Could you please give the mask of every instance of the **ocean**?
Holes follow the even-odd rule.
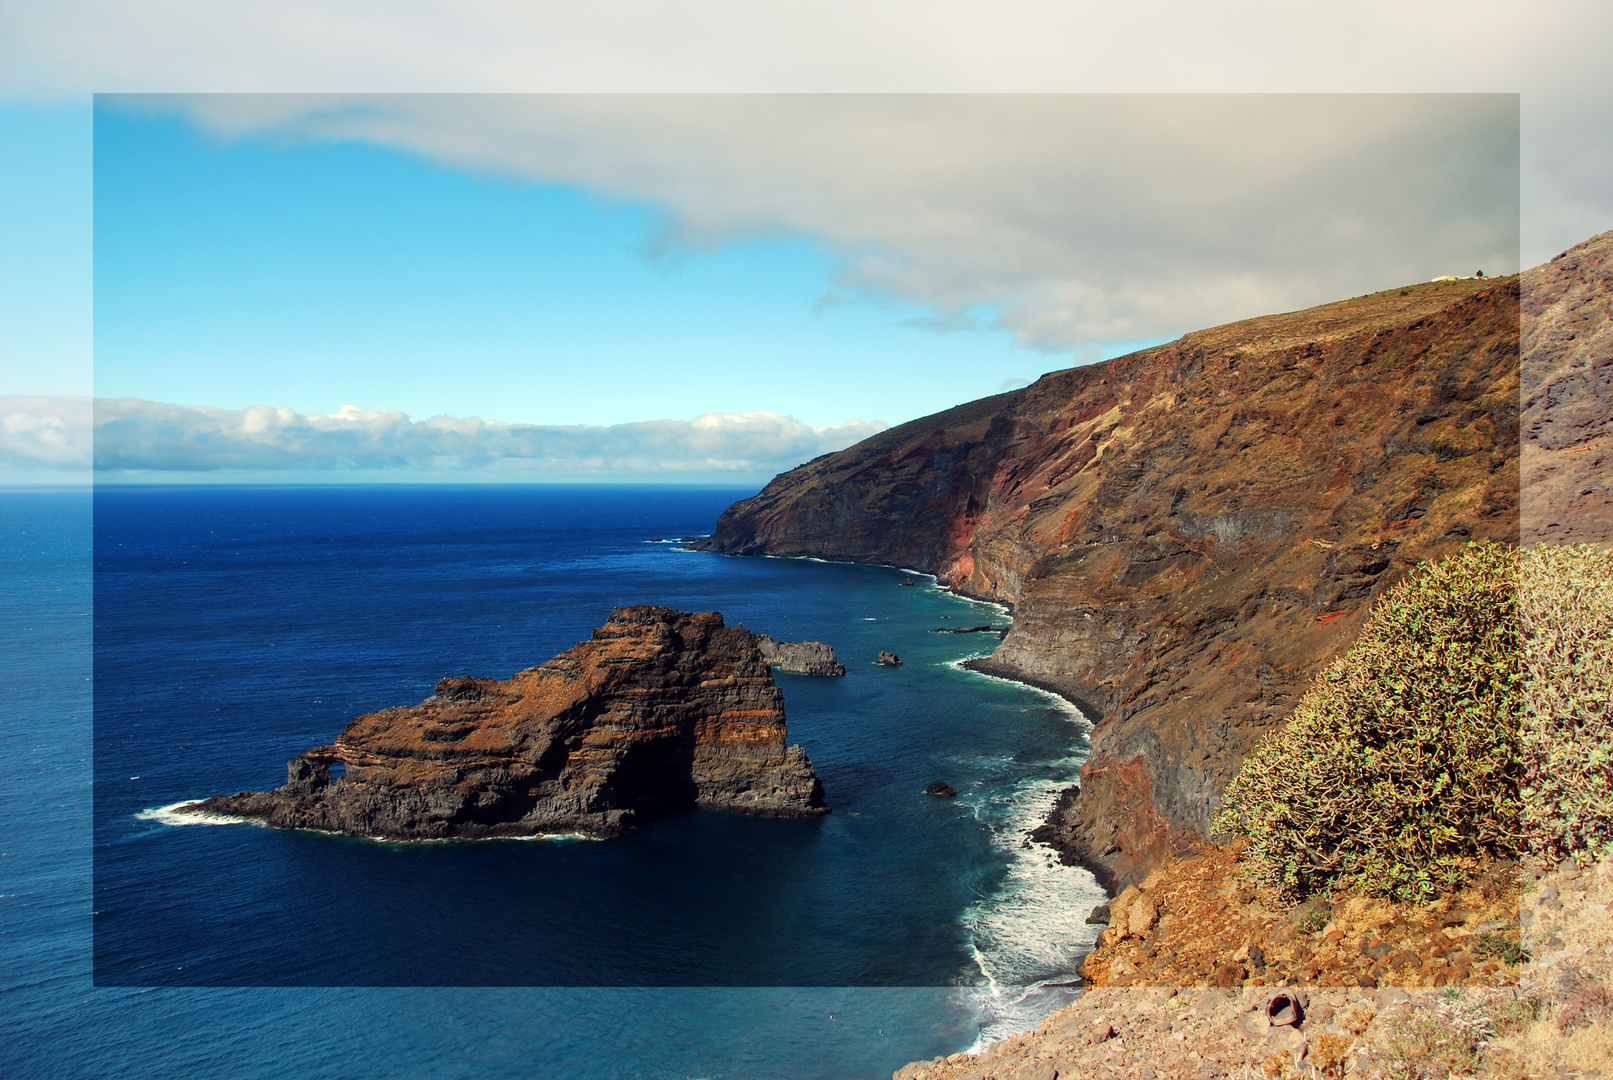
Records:
[[[1,1076],[297,1076],[882,1078],[907,1061],[955,1052],[1029,1025],[1073,996],[1073,965],[1096,935],[1083,916],[1104,895],[1090,876],[1024,841],[1084,757],[1086,722],[1060,698],[962,669],[958,661],[990,651],[995,634],[935,634],[936,628],[1008,624],[1002,608],[956,597],[899,568],[692,553],[675,540],[708,532],[720,511],[748,491],[683,488],[465,487],[101,488],[95,493],[2,494],[7,708],[3,750],[7,835],[0,845]],[[849,669],[843,680],[780,674],[791,738],[813,758],[834,813],[817,821],[772,820],[696,811],[657,820],[623,839],[393,843],[228,824],[183,824],[164,809],[188,799],[282,784],[286,758],[331,740],[354,714],[422,700],[443,675],[506,677],[584,640],[615,606],[638,602],[709,611],[781,640],[827,640]],[[955,800],[921,794],[936,779],[958,788]],[[901,654],[902,668],[875,666],[879,650]]]

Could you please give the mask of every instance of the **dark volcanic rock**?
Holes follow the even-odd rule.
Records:
[[[1354,639],[1374,599],[1420,560],[1445,555],[1468,540],[1518,538],[1519,282],[1509,279],[1431,283],[1189,334],[1178,341],[1106,362],[1046,375],[1033,385],[903,425],[788,472],[723,514],[704,549],[915,566],[964,593],[1014,605],[1014,628],[980,670],[1056,690],[1076,702],[1095,724],[1079,791],[1050,820],[1063,855],[1089,866],[1111,887],[1125,887],[1171,853],[1198,845],[1227,782],[1256,741],[1282,723],[1313,676]]]
[[[758,645],[765,663],[787,673],[795,674],[825,676],[844,676],[846,672],[844,665],[838,661],[832,646],[822,642],[776,642],[768,635],[758,635]]]
[[[922,793],[929,795],[950,798],[957,796],[957,790],[951,785],[943,781],[936,781],[927,786]]]
[[[695,806],[765,816],[798,817],[829,813],[820,783],[800,746],[786,746],[783,699],[750,631],[725,627],[719,613],[688,614],[655,606],[617,608],[589,640],[506,681],[457,677],[440,680],[434,696],[417,706],[386,709],[354,719],[331,746],[316,748],[288,762],[288,782],[280,789],[207,799],[184,810],[257,818],[277,827],[315,829],[394,839],[507,836],[570,831],[615,835],[642,819]],[[333,780],[331,767],[344,765],[346,775]]]

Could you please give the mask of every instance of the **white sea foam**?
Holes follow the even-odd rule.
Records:
[[[138,819],[152,821],[171,826],[246,824],[256,823],[250,819],[228,815],[212,813],[199,814],[179,813],[180,808],[199,804],[202,800],[185,800],[166,805],[140,811],[134,816]]]
[[[992,654],[986,652],[948,662],[948,666],[972,676],[1013,685],[1041,696],[1049,703],[1068,715],[1073,720],[1079,722],[1089,729],[1093,726],[1091,721],[1078,707],[1058,693],[1027,683],[979,671],[965,666],[968,661],[984,658]]]
[[[267,823],[258,819],[213,813],[196,814],[179,812],[181,808],[195,805],[204,800],[185,800],[163,806],[139,811],[134,816],[138,819],[173,826],[248,824],[267,828]],[[401,839],[382,836],[363,836],[350,838],[385,844],[436,844],[454,842],[460,843],[502,840],[523,841],[575,842],[602,839],[582,832],[558,832],[512,836],[469,838],[423,838]],[[349,838],[350,834],[320,829],[300,829],[296,831]]]
[[[1089,911],[1108,897],[1088,870],[1065,865],[1045,846],[1025,843],[1029,830],[1040,824],[1061,785],[1042,778],[1014,784],[1009,790],[983,797],[974,809],[977,820],[988,826],[1007,857],[1007,871],[997,888],[970,904],[963,920],[971,938],[971,951],[986,985],[970,989],[970,999],[978,1011],[980,1031],[977,1047],[1030,1027],[1075,996],[1077,989],[1059,984],[1073,981],[1077,958],[1092,948],[1101,927],[1085,923]],[[1080,759],[1073,757],[1059,764],[1073,773]]]

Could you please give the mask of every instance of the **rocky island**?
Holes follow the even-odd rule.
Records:
[[[765,663],[786,673],[817,676],[840,677],[845,675],[846,669],[837,658],[833,647],[823,642],[814,641],[800,642],[778,642],[767,635],[758,635],[758,645]]]
[[[453,677],[438,681],[435,694],[418,705],[386,709],[355,718],[330,746],[317,747],[289,761],[287,785],[274,790],[213,797],[179,811],[252,818],[270,825],[405,840],[573,833],[613,836],[648,818],[694,807],[773,817],[810,817],[829,813],[822,787],[802,747],[787,745],[783,699],[752,632],[727,626],[718,612],[689,614],[658,606],[618,607],[592,637],[549,661],[502,680]]]

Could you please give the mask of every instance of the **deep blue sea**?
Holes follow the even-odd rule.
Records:
[[[104,488],[87,493],[0,493],[5,716],[0,745],[5,820],[0,854],[0,1076],[884,1078],[896,1067],[1028,1026],[1074,994],[1064,983],[1095,934],[1083,916],[1103,895],[1090,876],[1023,842],[1084,757],[1086,724],[1066,703],[957,666],[996,645],[995,635],[933,633],[938,627],[1007,623],[1002,609],[956,597],[899,569],[687,552],[670,539],[707,533],[721,510],[750,491],[620,487]],[[443,675],[509,676],[584,640],[615,606],[634,602],[710,611],[781,640],[827,640],[849,669],[843,680],[781,675],[790,735],[813,758],[834,813],[805,822],[694,811],[661,819],[622,839],[396,844],[231,824],[180,824],[163,809],[181,801],[283,783],[286,758],[331,740],[355,714],[422,700]],[[952,801],[921,794],[936,779],[959,789]],[[901,654],[901,669],[875,666],[880,649]]]

